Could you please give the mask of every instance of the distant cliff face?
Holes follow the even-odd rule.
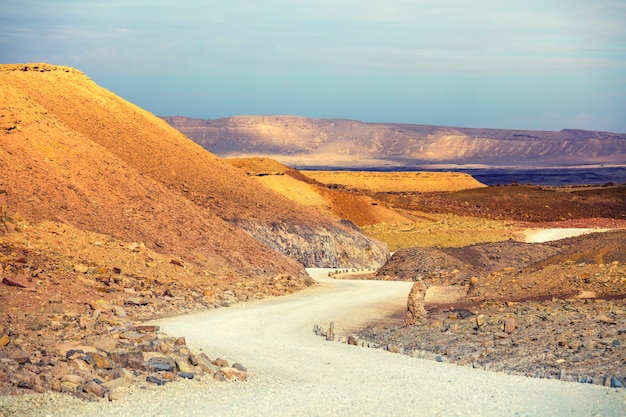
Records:
[[[313,119],[291,116],[238,116],[214,120],[195,119],[180,117],[164,117],[166,121],[198,144],[222,157],[249,156],[267,156],[286,164],[299,167],[320,166],[366,167],[371,166],[414,166],[418,164],[466,164],[544,166],[579,164],[626,164],[626,134],[567,129],[559,131],[547,131],[480,129],[398,124],[376,124],[347,120]]]

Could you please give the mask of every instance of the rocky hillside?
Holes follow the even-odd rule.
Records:
[[[314,119],[291,116],[238,116],[214,120],[193,119],[182,117],[164,117],[168,123],[205,148],[222,157],[267,156],[292,166],[351,167],[411,166],[433,164],[466,164],[544,166],[576,164],[624,163],[626,159],[626,134],[566,129],[559,131],[546,131],[479,129],[420,125],[368,123],[348,120]]]
[[[150,249],[160,252],[178,254],[194,262],[203,262],[215,271],[256,276],[286,273],[303,276],[302,266],[345,266],[364,267],[380,265],[387,257],[386,247],[337,221],[300,206],[268,189],[191,141],[160,119],[105,90],[76,70],[44,64],[24,65],[4,65],[0,67],[0,136],[1,140],[0,159],[1,194],[9,213],[18,213],[31,223],[55,221],[129,241],[143,242]],[[301,240],[306,237],[307,245],[301,245]]]

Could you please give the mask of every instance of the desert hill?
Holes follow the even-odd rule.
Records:
[[[468,174],[440,172],[435,173],[421,172],[361,172],[339,171],[301,171],[283,165],[273,159],[256,157],[258,158],[231,158],[224,161],[238,168],[264,185],[298,204],[310,207],[343,220],[348,220],[360,227],[385,223],[394,224],[403,224],[412,223],[411,219],[371,196],[379,192],[400,193],[447,192],[486,187]]]
[[[237,116],[213,120],[196,119],[183,117],[163,117],[168,123],[205,148],[223,157],[265,156],[294,167],[396,167],[436,164],[469,164],[531,166],[552,166],[578,164],[624,164],[626,160],[626,134],[568,129],[553,131],[482,129],[401,124],[367,123],[349,120],[329,119],[314,119],[292,116]]]
[[[100,87],[76,70],[44,64],[4,65],[0,68],[1,101],[3,105],[0,123],[2,138],[0,165],[3,190],[9,212],[17,212],[30,222],[57,221],[82,229],[108,234],[124,240],[144,242],[147,247],[156,251],[177,253],[193,261],[202,259],[213,268],[253,275],[274,275],[280,273],[303,274],[302,266],[272,251],[277,251],[307,266],[328,266],[332,265],[375,266],[386,260],[386,248],[349,227],[292,202],[255,181],[191,141],[156,117]]]

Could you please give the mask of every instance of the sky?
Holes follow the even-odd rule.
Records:
[[[354,119],[369,122],[409,123],[469,127],[548,130],[575,128],[626,133],[626,0],[264,0],[187,1],[183,0],[0,0],[0,63],[44,62],[75,67],[102,86],[157,115],[194,117],[210,119],[239,115],[296,115],[305,117]]]

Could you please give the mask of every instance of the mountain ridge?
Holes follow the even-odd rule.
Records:
[[[200,145],[222,157],[264,156],[295,167],[325,166],[354,168],[363,167],[392,166],[405,167],[436,164],[527,166],[569,165],[576,164],[626,164],[626,134],[575,129],[564,129],[557,131],[490,129],[408,124],[370,123],[344,119],[315,119],[296,116],[237,116],[212,120],[173,116],[161,118]]]

